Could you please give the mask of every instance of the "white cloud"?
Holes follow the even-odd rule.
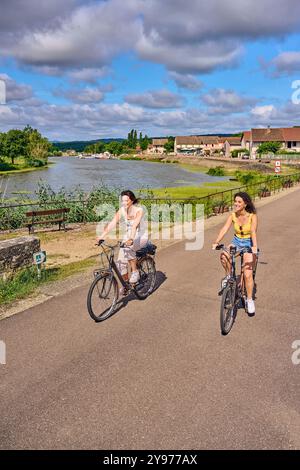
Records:
[[[99,69],[95,68],[84,68],[71,71],[68,73],[68,77],[72,80],[70,81],[79,82],[86,82],[91,84],[95,84],[100,79],[105,77],[110,73],[110,69],[105,66]]]
[[[89,103],[61,105],[42,104],[38,106],[23,106],[22,102],[0,107],[0,119],[2,132],[11,128],[21,128],[28,124],[39,129],[45,135],[51,139],[66,140],[85,140],[102,137],[126,137],[129,130],[134,128],[150,135],[183,135],[222,132],[234,133],[253,127],[260,127],[269,125],[273,127],[290,126],[296,125],[300,118],[300,105],[294,105],[290,103],[278,108],[271,105],[261,106],[253,108],[252,112],[232,115],[229,120],[227,114],[211,114],[208,109],[192,108],[181,110],[162,111],[146,109],[128,104]]]
[[[9,103],[9,102],[22,101],[30,99],[33,97],[33,93],[32,88],[31,86],[23,84],[19,84],[14,80],[6,74],[1,74],[0,72],[0,79],[4,81],[6,85],[6,102]]]
[[[113,0],[84,2],[79,0],[72,0],[44,2],[37,0],[2,0],[1,4],[0,31],[0,53],[7,55],[12,55],[23,64],[38,67],[44,67],[43,71],[58,74],[60,70],[101,68],[110,64],[115,57],[122,53],[129,51],[137,52],[141,58],[162,64],[170,71],[185,74],[207,73],[216,69],[235,66],[243,53],[245,41],[269,37],[281,38],[285,35],[299,31],[300,3],[296,0],[277,0],[274,8],[274,0],[242,0],[238,2],[231,0],[213,0],[206,2],[187,0],[183,5],[182,0]]]
[[[291,75],[295,73],[300,72],[300,51],[288,51],[281,53],[264,66],[265,69],[271,69],[273,76],[277,77],[281,75]]]
[[[52,93],[56,96],[61,96],[76,103],[96,103],[102,101],[104,97],[104,93],[98,88],[93,88],[88,87],[84,88],[76,88],[67,90],[58,88]]]
[[[183,102],[183,98],[179,95],[171,92],[171,91],[163,89],[163,90],[150,91],[145,93],[139,94],[130,94],[125,97],[125,101],[131,104],[142,106],[148,108],[174,108],[182,106]]]
[[[206,94],[202,95],[201,100],[210,108],[209,113],[238,113],[246,111],[249,107],[254,105],[257,101],[257,99],[245,96],[241,96],[232,90],[226,90],[221,88],[219,89],[215,89]]]
[[[129,0],[125,2],[118,0],[103,1],[76,8],[72,13],[57,25],[36,30],[27,32],[19,43],[12,46],[10,52],[20,61],[28,65],[67,68],[79,67],[86,68],[94,67],[98,70],[110,62],[120,52],[131,48],[137,39],[139,30],[136,15],[136,0]]]
[[[200,89],[203,85],[203,83],[194,76],[190,74],[182,74],[175,72],[171,72],[170,71],[169,76],[170,79],[175,81],[176,85],[180,88],[187,89],[187,90],[196,91]]]
[[[275,109],[276,109],[274,105],[265,105],[263,106],[258,106],[254,107],[251,111],[251,114],[257,118],[262,119],[264,120],[269,119],[275,114]]]

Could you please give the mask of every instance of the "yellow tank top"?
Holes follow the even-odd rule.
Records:
[[[247,238],[251,238],[251,234],[252,218],[253,214],[251,213],[249,214],[248,221],[246,224],[242,225],[239,224],[235,213],[233,211],[232,216],[232,220],[234,225],[235,235],[239,238],[243,239]]]

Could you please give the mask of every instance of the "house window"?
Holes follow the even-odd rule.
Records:
[[[292,142],[288,141],[290,142],[287,142],[287,148],[289,148],[289,150],[292,146]]]
[[[294,141],[292,144],[293,147],[296,147],[297,145],[298,144]]]

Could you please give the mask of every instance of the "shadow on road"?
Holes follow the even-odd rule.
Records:
[[[119,300],[116,305],[116,308],[112,315],[111,315],[106,319],[108,320],[116,315],[121,310],[127,306],[129,302],[134,301],[144,301],[137,299],[137,298],[133,292],[132,291],[129,295],[123,298],[119,299]],[[153,295],[161,286],[165,281],[167,277],[164,272],[158,271],[157,270],[156,277],[156,283],[153,292],[147,298],[147,299]]]

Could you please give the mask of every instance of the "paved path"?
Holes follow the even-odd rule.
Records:
[[[257,274],[258,286],[257,315],[251,319],[241,310],[230,336],[221,337],[219,327],[219,299],[217,295],[221,274],[216,253],[209,250],[219,226],[205,231],[205,248],[199,252],[185,252],[183,242],[162,250],[157,259],[162,285],[147,301],[132,300],[112,318],[98,325],[89,319],[86,309],[87,285],[0,322],[0,338],[7,344],[7,366],[0,365],[0,448],[60,449],[64,448],[129,449],[152,449],[255,448],[259,449],[282,448],[300,448],[300,424],[299,401],[300,367],[292,364],[292,342],[300,338],[299,308],[300,304],[299,274],[300,270],[300,247],[299,228],[300,199],[298,190],[259,209],[259,240],[263,253]]]

